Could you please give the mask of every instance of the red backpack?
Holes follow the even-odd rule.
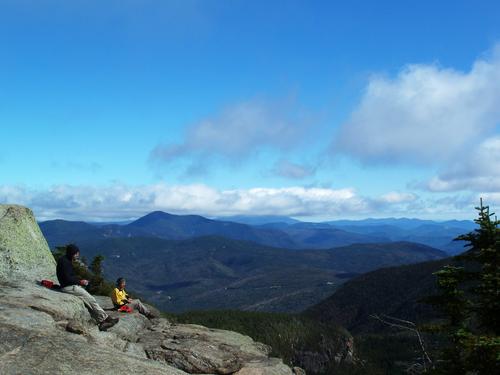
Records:
[[[50,280],[45,280],[45,279],[40,281],[40,284],[45,287],[51,289],[54,287],[54,282]]]
[[[40,281],[40,285],[49,289],[61,289],[61,287],[60,285],[53,282],[54,281],[44,279]]]
[[[132,313],[133,311],[133,310],[130,306],[126,305],[122,305],[118,310],[118,311],[126,313]]]

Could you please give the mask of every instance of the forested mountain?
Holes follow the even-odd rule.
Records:
[[[447,264],[452,263],[452,257],[438,260],[378,269],[374,271],[366,273],[348,281],[338,288],[333,295],[316,305],[309,308],[305,313],[309,317],[325,322],[329,322],[342,325],[354,333],[362,333],[383,332],[388,330],[387,326],[383,325],[371,316],[375,314],[391,316],[397,318],[421,323],[436,317],[436,312],[428,305],[420,301],[423,298],[437,293],[436,277],[432,274]]]

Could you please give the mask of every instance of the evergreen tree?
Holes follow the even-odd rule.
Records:
[[[78,261],[74,261],[73,264],[76,275],[81,279],[89,280],[89,284],[87,287],[87,291],[92,294],[109,296],[114,288],[113,284],[105,279],[103,273],[102,263],[104,259],[103,255],[98,255],[93,258],[89,268],[87,267],[85,258],[83,257]],[[62,256],[66,254],[66,246],[57,246],[53,252],[53,255],[56,261]]]
[[[434,372],[438,374],[451,374],[455,375],[466,374],[488,375],[500,373],[500,338],[499,334],[500,326],[500,271],[499,267],[500,249],[500,233],[499,222],[489,210],[489,206],[484,206],[481,199],[480,206],[475,208],[479,211],[479,216],[475,221],[479,227],[475,231],[457,238],[457,240],[466,240],[471,248],[463,254],[455,258],[456,264],[446,266],[436,273],[441,294],[433,299],[432,303],[442,310],[445,315],[447,321],[439,327],[440,331],[448,336],[449,342]]]
[[[105,280],[103,273],[102,262],[105,258],[101,255],[96,255],[93,259],[90,266],[91,275],[89,279],[89,293],[109,296],[113,289],[113,284]]]

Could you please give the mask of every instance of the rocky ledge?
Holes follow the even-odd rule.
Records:
[[[110,299],[106,297],[96,297],[101,305],[112,315],[120,317],[120,321],[106,332],[99,331],[80,298],[36,285],[35,279],[54,278],[55,264],[46,243],[30,210],[24,207],[0,205],[0,374],[117,374],[122,372],[129,374],[226,374],[249,375],[282,375],[305,374],[300,368],[291,369],[279,359],[269,357],[270,348],[236,332],[212,329],[196,325],[174,324],[163,318],[149,320],[137,313],[126,314],[113,311]]]

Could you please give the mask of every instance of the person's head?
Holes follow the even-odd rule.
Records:
[[[79,258],[80,252],[79,248],[74,244],[70,244],[66,246],[66,257],[71,260],[75,260]]]
[[[116,284],[117,288],[121,290],[123,290],[125,288],[126,282],[125,278],[121,277],[117,279]]]

